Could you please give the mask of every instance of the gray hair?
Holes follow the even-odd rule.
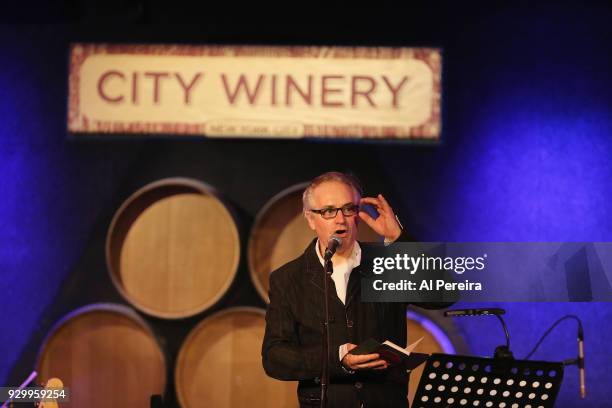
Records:
[[[309,206],[313,190],[318,186],[326,182],[338,182],[346,185],[352,188],[355,193],[361,198],[363,194],[363,190],[360,182],[357,177],[350,173],[344,173],[332,171],[320,175],[313,179],[304,191],[302,196],[303,210],[305,212],[309,210]]]

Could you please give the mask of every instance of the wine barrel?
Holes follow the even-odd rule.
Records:
[[[248,261],[251,278],[256,289],[264,301],[268,302],[269,276],[272,271],[302,254],[304,250],[316,235],[309,227],[302,213],[302,194],[309,183],[300,183],[285,189],[270,199],[259,212],[256,218],[249,238],[248,251]],[[363,222],[359,226],[358,240],[366,242],[380,242],[380,237]]]
[[[265,329],[264,310],[247,307],[237,307],[224,310],[208,317],[198,324],[190,333],[181,347],[175,367],[175,387],[178,400],[182,408],[216,407],[285,408],[297,407],[296,382],[287,382],[275,380],[267,376],[263,369],[261,359],[261,347]]]
[[[41,346],[37,360],[38,382],[43,383],[54,377],[61,379],[70,392],[69,401],[60,403],[61,408],[106,408],[110,407],[119,408],[147,407],[151,395],[165,393],[167,369],[165,357],[153,333],[145,321],[132,309],[122,305],[105,303],[86,306],[67,315],[54,326]]]
[[[157,181],[142,188],[130,196],[121,206],[114,216],[107,235],[106,246],[106,256],[109,273],[114,284],[123,297],[139,310],[156,317],[172,319],[192,316],[207,309],[216,303],[228,290],[236,275],[240,254],[240,244],[238,232],[233,215],[212,187],[199,181],[185,178],[170,178]]]

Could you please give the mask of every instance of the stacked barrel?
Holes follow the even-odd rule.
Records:
[[[266,376],[261,365],[261,346],[265,326],[265,309],[253,307],[231,307],[209,314],[192,328],[174,359],[164,349],[164,333],[154,333],[147,319],[184,319],[201,314],[217,304],[234,282],[238,271],[241,251],[236,217],[230,206],[213,187],[198,180],[171,177],[148,184],[131,195],[116,212],[110,224],[106,240],[106,258],[109,275],[117,290],[130,305],[100,303],[92,304],[68,314],[54,326],[41,347],[37,363],[40,379],[59,376],[70,389],[70,400],[61,407],[148,407],[150,395],[165,393],[169,367],[174,367],[174,385],[177,399],[182,408],[203,407],[297,407],[295,383],[277,381]],[[269,200],[256,217],[249,237],[247,254],[251,283],[267,303],[268,279],[271,271],[301,254],[314,236],[301,214],[301,196],[306,184],[298,184],[284,190]],[[426,352],[453,352],[453,346],[448,336],[425,315],[411,313],[408,317],[409,340],[425,337],[418,350]],[[379,239],[364,223],[360,229],[360,241],[371,241]],[[413,388],[419,379],[413,378]]]

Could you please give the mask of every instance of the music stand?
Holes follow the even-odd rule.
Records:
[[[499,358],[495,359],[434,353],[430,356],[422,374],[415,397],[412,404],[412,408],[459,407],[514,408],[552,408],[558,394],[563,376],[563,363],[537,361],[528,361]]]

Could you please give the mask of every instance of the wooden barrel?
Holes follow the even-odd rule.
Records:
[[[421,313],[414,310],[407,311],[408,337],[408,345],[414,342],[422,337],[423,339],[414,351],[416,352],[429,354],[434,353],[443,353],[454,354],[457,348],[461,348],[462,340],[453,338],[454,330],[443,327],[430,316],[436,316],[436,312]],[[411,406],[415,394],[425,365],[423,364],[411,372],[409,386],[408,395]],[[446,320],[446,325],[453,324],[451,320]]]
[[[63,408],[106,408],[110,407],[119,408],[148,407],[150,396],[154,394],[164,394],[167,370],[164,354],[160,348],[153,333],[141,317],[129,307],[115,304],[94,304],[79,309],[66,316],[54,326],[41,347],[37,361],[38,383],[44,383],[52,377],[60,378],[71,393],[69,401],[58,404]]]
[[[302,254],[304,250],[316,235],[309,227],[302,213],[302,194],[309,183],[300,183],[283,190],[267,202],[257,215],[250,235],[248,247],[248,261],[251,279],[261,297],[268,303],[269,276],[272,271]],[[365,242],[373,242],[380,241],[380,237],[362,221],[359,226],[358,240]]]
[[[162,318],[181,318],[194,315],[212,306],[226,293],[236,275],[240,254],[239,234],[232,214],[218,197],[213,188],[199,181],[182,178],[170,178],[157,181],[142,188],[127,199],[115,214],[108,232],[106,244],[107,265],[113,282],[123,297],[143,312]]]
[[[227,407],[281,407],[286,408],[297,407],[296,382],[284,382],[275,380],[267,376],[263,369],[261,359],[261,348],[265,328],[264,311],[256,308],[238,307],[224,310],[205,319],[192,330],[182,346],[177,359],[175,371],[175,387],[179,403],[183,408],[212,407],[220,408]]]

